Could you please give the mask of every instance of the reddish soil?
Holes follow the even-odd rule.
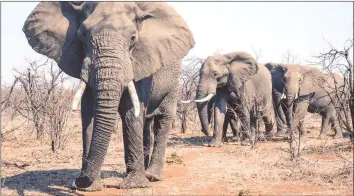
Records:
[[[33,139],[33,135],[29,135],[26,128],[19,130],[2,142],[2,195],[155,195],[291,195],[353,195],[353,149],[352,144],[348,138],[334,140],[330,137],[326,140],[317,140],[316,137],[319,133],[320,119],[314,118],[307,127],[310,132],[308,143],[301,156],[297,161],[289,161],[288,143],[276,137],[271,141],[259,143],[252,151],[249,146],[241,146],[236,143],[229,143],[219,148],[211,148],[207,147],[206,137],[199,133],[199,128],[192,130],[187,134],[181,134],[176,130],[170,134],[166,156],[166,161],[163,174],[164,180],[160,182],[153,182],[151,188],[142,189],[122,190],[116,188],[121,181],[125,168],[121,133],[113,134],[106,159],[102,168],[102,181],[106,188],[101,192],[87,193],[77,191],[73,192],[65,187],[70,180],[78,176],[81,163],[81,144],[80,121],[77,114],[73,114],[72,120],[69,127],[70,133],[67,147],[55,153],[51,152],[50,142],[42,142]]]

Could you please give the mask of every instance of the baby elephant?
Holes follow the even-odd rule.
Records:
[[[249,140],[252,142],[256,140],[256,132],[258,119],[262,118],[265,124],[266,134],[273,135],[274,116],[274,112],[272,104],[272,87],[271,76],[268,70],[262,65],[257,63],[255,59],[250,54],[243,52],[233,52],[222,55],[218,54],[208,57],[204,62],[200,71],[200,78],[197,90],[197,95],[196,99],[199,116],[201,123],[203,132],[209,136],[208,127],[208,101],[215,96],[215,108],[214,110],[215,122],[213,137],[210,146],[221,146],[221,133],[227,109],[233,110],[241,122],[241,134],[242,144],[248,144]]]

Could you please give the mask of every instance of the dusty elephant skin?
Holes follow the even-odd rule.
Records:
[[[229,107],[226,110],[224,119],[222,127],[222,141],[224,142],[228,142],[227,133],[228,126],[230,125],[233,134],[232,141],[237,142],[241,141],[240,140],[240,129],[239,120],[237,116],[233,110]],[[211,124],[211,120],[212,112],[216,112],[217,108],[220,103],[221,100],[226,102],[230,106],[233,105],[226,87],[224,86],[225,87],[217,88],[216,92],[216,96],[212,97],[208,103],[207,109],[208,113],[208,124]],[[221,145],[221,143],[215,143],[221,139],[215,139],[220,136],[221,131],[218,130],[217,132],[212,135],[214,136],[212,140],[208,145],[208,146],[212,147]],[[215,127],[214,131],[220,128],[220,125],[218,124],[220,119],[218,119],[214,118],[214,127]],[[208,127],[207,125],[206,132],[209,136],[209,126]],[[203,128],[202,131],[203,133]]]
[[[127,176],[119,187],[124,188],[146,187],[150,186],[149,180],[162,180],[161,175],[166,145],[166,138],[171,125],[171,121],[176,111],[176,103],[175,96],[181,64],[181,60],[195,44],[192,34],[183,19],[170,7],[166,3],[122,2],[40,2],[28,17],[24,25],[23,30],[32,48],[39,53],[55,60],[65,73],[82,81],[84,89],[81,101],[81,111],[83,139],[83,151],[81,175],[74,181],[73,186],[81,190],[92,191],[100,190],[102,186],[99,177],[102,163],[105,157],[118,112],[122,119],[125,160]],[[144,148],[150,145],[149,124],[154,119],[154,144],[151,158],[144,156]]]
[[[292,64],[287,65],[272,63],[267,63],[266,66],[272,75],[273,89],[273,97],[278,127],[278,132],[282,135],[284,134],[287,127],[299,128],[301,135],[301,139],[306,139],[307,130],[305,130],[303,125],[305,116],[307,112],[320,114],[322,117],[321,133],[320,131],[319,139],[324,139],[331,125],[335,132],[335,138],[343,137],[339,127],[338,128],[335,106],[328,94],[333,94],[335,87],[335,79],[338,87],[343,83],[343,79],[338,76],[333,77],[321,72],[316,68],[308,66],[303,66]],[[339,101],[333,95],[333,102]],[[296,108],[294,114],[294,103],[296,103]]]
[[[252,109],[257,103],[259,107],[259,111],[265,124],[266,132],[270,135],[273,128],[274,122],[274,112],[272,106],[272,101],[271,92],[272,88],[270,72],[262,65],[258,65],[254,59],[247,53],[241,52],[234,52],[223,55],[218,54],[207,58],[203,64],[200,73],[200,78],[197,90],[197,105],[202,127],[202,131],[208,135],[208,102],[215,94],[215,108],[214,110],[215,122],[213,138],[209,146],[221,146],[221,132],[225,117],[227,105],[234,111],[241,122],[241,132],[244,134],[240,137],[251,139],[255,136],[248,132],[255,133],[256,120],[253,116]],[[236,94],[235,97],[230,95]]]

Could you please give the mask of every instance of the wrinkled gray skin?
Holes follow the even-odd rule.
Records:
[[[336,111],[333,103],[328,95],[334,92],[334,81],[332,77],[321,72],[316,68],[309,66],[303,66],[291,64],[286,65],[273,63],[268,63],[264,65],[268,68],[272,75],[273,89],[273,97],[277,122],[279,136],[284,136],[287,127],[297,127],[300,131],[302,139],[306,139],[307,132],[303,125],[305,116],[307,112],[320,114],[322,117],[322,125],[319,139],[324,139],[331,125],[335,132],[335,138],[339,138],[343,136],[337,125]],[[343,79],[336,75],[337,87],[343,85]],[[281,94],[284,93],[286,97],[285,99],[281,99]],[[335,102],[339,100],[334,97],[333,101]],[[295,99],[296,93],[298,93],[298,99]],[[294,108],[294,103],[296,103],[296,110]]]
[[[200,73],[200,77],[199,84],[197,88],[197,99],[202,99],[211,93],[215,94],[216,98],[214,115],[215,119],[214,135],[212,140],[210,146],[221,146],[221,131],[225,117],[226,105],[229,101],[231,91],[231,108],[235,111],[243,126],[241,127],[242,139],[250,138],[255,139],[256,119],[252,117],[253,115],[252,109],[257,101],[259,102],[260,115],[264,121],[267,135],[272,133],[274,122],[274,112],[272,106],[272,98],[271,94],[272,86],[270,72],[262,65],[258,65],[254,59],[248,53],[240,52],[234,52],[223,55],[219,54],[207,58],[203,64]],[[197,104],[198,111],[203,133],[209,135],[208,125],[207,102]],[[221,87],[227,87],[223,91],[217,92]],[[253,134],[248,136],[250,130]],[[245,140],[244,145],[248,140]]]
[[[225,118],[223,123],[222,140],[224,142],[228,142],[227,133],[228,126],[230,125],[233,135],[232,139],[231,140],[235,142],[239,142],[240,140],[240,129],[239,120],[236,115],[236,114],[232,109],[228,108],[225,114]],[[220,88],[218,88],[216,94],[219,96],[214,96],[208,103],[208,121],[209,125],[211,124],[211,120],[212,112],[215,112],[215,104],[220,104],[221,97],[226,97],[227,103],[231,105],[232,103],[226,86]],[[214,126],[217,125],[215,131],[218,127],[219,129],[217,122],[214,117]],[[213,143],[209,143],[208,146],[212,146],[215,144]],[[214,134],[214,138],[218,135]]]
[[[167,135],[176,111],[176,95],[181,64],[182,59],[195,44],[192,34],[183,19],[167,4],[160,2],[149,3],[138,2],[41,2],[28,17],[24,25],[23,30],[30,44],[34,50],[55,60],[60,68],[67,74],[84,81],[87,85],[81,100],[81,109],[83,140],[83,151],[81,175],[74,181],[73,186],[82,190],[91,191],[101,190],[100,177],[101,166],[105,157],[118,112],[122,119],[124,150],[127,176],[119,187],[124,188],[149,187],[151,181],[162,180],[163,162],[167,140]],[[126,86],[128,82],[134,80],[140,104],[140,115],[135,118],[133,103]],[[154,119],[154,143],[151,160],[147,149],[145,154],[143,148],[150,149],[150,128],[149,123]]]

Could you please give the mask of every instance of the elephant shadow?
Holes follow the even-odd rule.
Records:
[[[187,138],[177,137],[176,136],[174,137],[169,138],[169,140],[167,144],[168,147],[183,146],[187,145],[190,146],[207,146],[208,142],[210,142],[211,138],[207,136],[203,136],[189,137]]]
[[[40,192],[45,194],[61,196],[72,195],[82,195],[69,189],[68,187],[69,183],[74,179],[80,175],[80,170],[76,169],[61,169],[59,170],[30,171],[15,175],[7,177],[1,178],[2,188],[7,188],[12,190],[16,190],[18,195],[25,195],[25,191],[33,191]],[[102,179],[114,177],[123,178],[124,174],[116,171],[101,171],[101,177]]]

